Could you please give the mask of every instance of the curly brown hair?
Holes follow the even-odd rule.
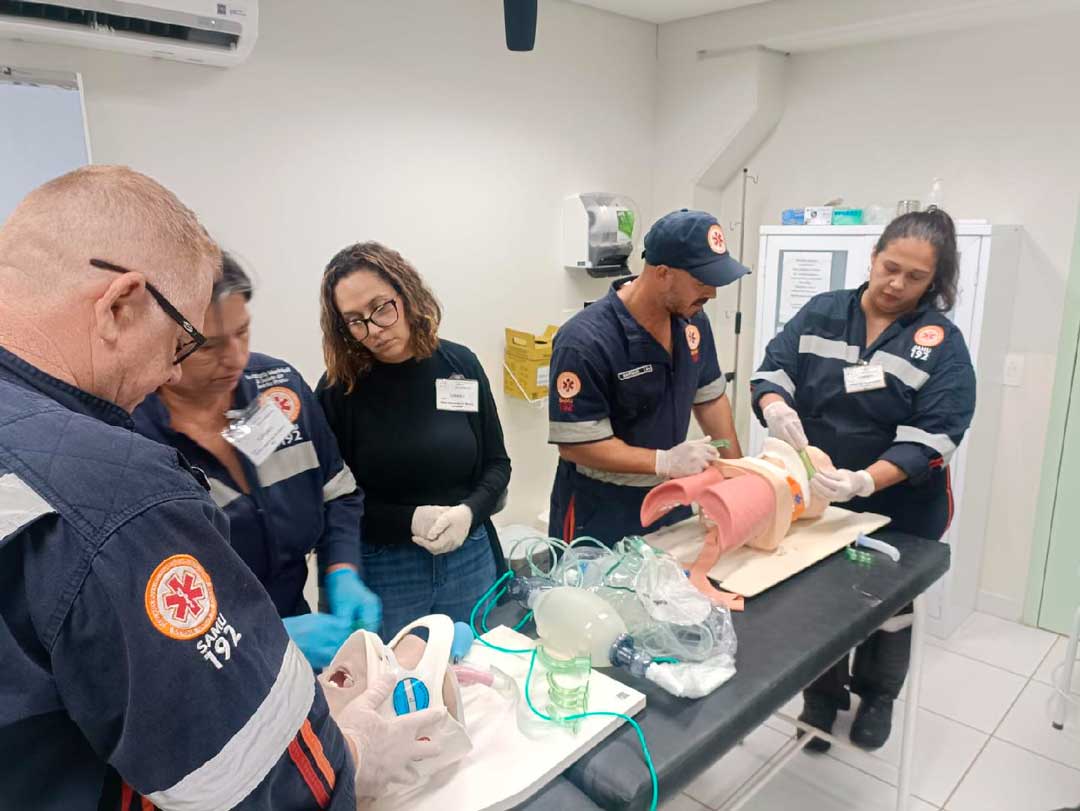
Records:
[[[401,254],[374,241],[352,244],[338,252],[327,265],[324,271],[320,290],[322,341],[328,383],[332,385],[343,384],[347,393],[352,393],[361,378],[372,368],[374,356],[362,343],[353,337],[335,303],[334,294],[337,284],[343,279],[358,271],[374,272],[395,289],[401,300],[411,333],[410,348],[414,356],[421,359],[431,357],[438,345],[438,330],[441,319],[440,305],[415,268]]]

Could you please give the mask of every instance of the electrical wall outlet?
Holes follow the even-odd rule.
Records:
[[[1018,387],[1022,385],[1024,373],[1024,355],[1017,353],[1010,353],[1005,356],[1003,375],[1003,385],[1013,387]]]

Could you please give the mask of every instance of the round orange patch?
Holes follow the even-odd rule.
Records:
[[[712,224],[708,230],[707,239],[710,249],[717,254],[723,254],[727,252],[726,243],[721,226],[718,224]]]
[[[181,554],[171,556],[160,563],[152,574],[146,586],[145,597],[146,612],[151,622],[160,633],[177,640],[189,640],[205,633],[217,618],[217,605],[210,577],[198,561],[193,556]]]
[[[579,394],[582,388],[580,378],[575,373],[567,371],[562,373],[558,376],[556,386],[559,396],[563,399],[572,399]]]
[[[260,395],[260,403],[262,404],[268,401],[274,402],[285,415],[289,418],[291,422],[296,423],[299,417],[301,409],[301,401],[299,396],[291,389],[281,386],[277,386],[267,390]]]
[[[917,345],[924,347],[935,347],[942,343],[945,336],[945,330],[940,326],[932,325],[921,328],[915,333],[914,340]]]
[[[685,333],[687,344],[691,351],[695,351],[699,348],[701,341],[701,335],[699,330],[695,325],[691,324],[686,327]]]

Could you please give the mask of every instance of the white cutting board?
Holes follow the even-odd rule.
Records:
[[[724,590],[747,597],[752,597],[774,586],[852,543],[861,534],[869,534],[888,524],[890,519],[874,513],[857,513],[830,505],[819,519],[793,522],[791,530],[774,552],[766,552],[743,546],[721,556],[708,575]],[[697,516],[645,536],[645,540],[652,546],[666,551],[688,568],[697,558],[704,543],[705,527]]]
[[[519,709],[493,699],[489,688],[479,685],[462,688],[466,727],[473,739],[474,751],[459,763],[432,778],[424,787],[411,793],[392,796],[360,808],[381,811],[404,809],[411,811],[504,811],[528,799],[625,723],[622,719],[605,716],[584,719],[577,734],[534,717],[524,705],[524,686],[530,658],[527,654],[510,655],[489,649],[477,641],[464,662],[481,668],[494,665],[516,681],[520,692]],[[589,709],[633,715],[645,707],[645,695],[593,669],[589,679]],[[483,636],[492,643],[508,649],[531,649],[536,642],[504,626],[498,626]],[[530,696],[538,710],[545,712],[546,682],[538,663],[530,687]],[[524,717],[526,732],[517,720]],[[648,771],[642,759],[641,771]]]

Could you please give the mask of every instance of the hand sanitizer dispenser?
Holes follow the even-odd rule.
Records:
[[[583,268],[593,277],[629,275],[628,261],[633,249],[637,218],[633,201],[626,197],[610,193],[594,192],[573,195],[564,199],[562,223],[563,265],[569,268]]]

